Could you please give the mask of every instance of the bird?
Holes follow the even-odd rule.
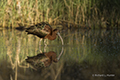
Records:
[[[35,56],[29,57],[28,55],[26,60],[25,58],[25,60],[26,62],[31,65],[31,67],[35,70],[41,70],[41,69],[49,67],[52,63],[53,62],[57,63],[60,59],[63,53],[63,48],[64,50],[63,46],[62,49],[59,55],[57,57],[57,55],[54,51],[44,52],[40,53]]]
[[[27,34],[31,34],[35,35],[40,38],[43,39],[55,40],[57,36],[57,34],[60,38],[62,42],[62,46],[64,44],[63,40],[60,34],[58,29],[53,29],[50,24],[45,22],[40,22],[42,23],[38,23],[27,28],[25,28],[25,32],[27,32]],[[18,29],[20,28],[15,28]],[[41,40],[40,39],[40,41],[41,41]]]
[[[54,51],[48,51],[50,52],[45,52],[37,54],[36,56],[32,56],[32,57],[27,56],[27,59],[25,59],[26,62],[30,64],[33,68],[34,69],[36,70],[44,68],[50,66],[52,63],[53,62],[57,63],[58,61],[56,54]]]

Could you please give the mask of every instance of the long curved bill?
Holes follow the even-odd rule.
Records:
[[[64,44],[63,40],[59,32],[57,33],[61,40],[62,44],[63,46]]]
[[[60,58],[63,53],[63,47],[62,45],[62,49],[61,52],[58,57],[57,60],[59,61]],[[62,44],[63,45],[64,45],[63,39],[62,38],[59,32],[57,33],[61,40]]]
[[[61,56],[62,56],[63,52],[63,46],[61,52],[57,58],[58,62],[59,61]]]

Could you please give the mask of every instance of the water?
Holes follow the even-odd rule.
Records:
[[[102,30],[84,30],[80,29],[74,30],[66,30],[60,31],[60,33],[64,40],[64,45],[62,45],[59,36],[56,40],[52,41],[47,40],[46,42],[47,46],[44,46],[43,40],[39,46],[39,38],[35,36],[31,35],[27,35],[23,30],[22,32],[15,30],[10,30],[4,29],[6,30],[0,30],[0,80],[120,80],[120,32],[116,30],[108,30],[110,31]],[[61,52],[63,48],[63,52],[61,57],[59,61],[56,63],[53,62],[49,67],[43,68],[40,70],[36,70],[31,66],[27,63],[26,64],[25,59],[29,56],[35,56],[41,52],[45,52],[54,51],[57,55],[58,57]]]

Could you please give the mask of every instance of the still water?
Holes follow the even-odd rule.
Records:
[[[63,46],[59,37],[55,40],[54,41],[46,40],[45,43],[48,46],[44,46],[44,42],[43,39],[39,45],[39,38],[33,35],[27,35],[26,32],[22,31],[23,32],[12,29],[4,29],[0,30],[0,80],[120,80],[120,31],[114,30],[108,30],[110,31],[102,30],[86,30],[81,29],[73,30],[61,30],[60,33],[64,41],[64,45]],[[48,52],[52,51],[56,53],[57,57],[59,56],[60,58],[61,59],[57,62],[52,62],[48,67],[42,68],[38,70],[33,68],[33,66],[27,63],[26,63],[25,59],[29,56],[31,57],[43,52]],[[62,51],[63,50],[61,57],[60,54]]]

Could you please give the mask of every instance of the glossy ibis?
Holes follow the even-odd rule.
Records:
[[[33,56],[31,57],[27,56],[27,59],[25,59],[27,63],[29,63],[32,67],[33,69],[38,70],[42,68],[50,66],[52,63],[52,62],[56,62],[55,63],[59,61],[61,56],[63,53],[63,46],[62,49],[59,55],[58,54],[58,58],[55,52],[53,51],[45,52],[37,54],[39,55]]]
[[[55,52],[51,51],[49,52],[47,52],[41,53],[35,56],[31,57],[27,57],[26,62],[30,64],[34,69],[40,69],[41,68],[50,66],[52,62],[58,62],[58,60]]]
[[[40,38],[52,40],[56,39],[57,35],[59,36],[62,42],[62,46],[64,44],[63,41],[63,40],[58,30],[59,29],[53,29],[50,25],[50,24],[44,22],[40,22],[42,23],[39,23],[35,25],[31,26],[27,28],[25,28],[25,30],[28,34],[32,34],[38,36]],[[41,40],[40,39],[40,41],[41,41]]]
[[[50,66],[52,63],[53,62],[58,62],[59,61],[61,56],[63,53],[63,46],[62,49],[59,55],[57,56],[55,52],[53,51],[45,52],[37,54],[39,55],[33,56],[31,57],[27,56],[26,62],[30,64],[33,68],[33,69],[37,70],[42,68]]]

